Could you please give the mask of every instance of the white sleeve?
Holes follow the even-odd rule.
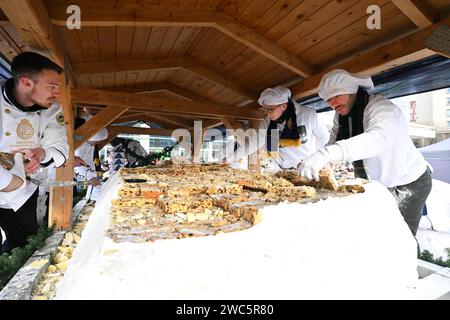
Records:
[[[67,142],[67,131],[66,126],[64,121],[57,122],[58,116],[62,115],[62,110],[60,106],[60,108],[55,108],[54,111],[50,112],[45,116],[49,117],[49,118],[45,128],[43,130],[43,135],[41,141],[41,147],[45,150],[46,156],[41,163],[47,163],[53,159],[57,168],[63,165],[68,157],[69,151],[69,146]]]
[[[400,110],[385,102],[381,102],[371,107],[370,110],[365,109],[364,120],[367,124],[364,133],[348,139],[337,142],[337,143],[342,149],[344,160],[353,161],[371,158],[382,154],[387,147],[391,144],[392,138],[396,133],[401,114]]]
[[[327,144],[328,145],[335,144],[337,139],[337,135],[339,127],[339,114],[336,112],[333,119],[333,126],[330,133],[330,138]]]
[[[315,113],[312,120],[313,126],[312,125],[313,131],[313,133],[317,139],[317,141],[319,149],[321,149],[327,145],[330,139],[330,134],[328,130],[324,124],[320,121],[317,115],[317,111]]]
[[[244,152],[235,152],[236,157],[235,160],[240,160],[254,153],[261,148],[266,145],[267,133],[267,129],[271,119],[267,118],[263,121],[262,121],[259,128],[254,130],[247,130],[248,135],[248,139],[245,140],[245,146],[239,146],[238,150]]]
[[[0,166],[0,190],[2,190],[8,186],[11,182],[13,178],[13,176],[9,171],[4,168]]]

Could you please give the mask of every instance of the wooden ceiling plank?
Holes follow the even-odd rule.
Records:
[[[290,86],[293,98],[297,99],[311,95],[317,92],[318,86],[323,75],[327,72],[333,69],[343,69],[351,72],[369,75],[373,75],[396,66],[415,61],[428,57],[435,54],[433,51],[428,48],[426,43],[428,39],[436,30],[441,24],[450,25],[450,17],[427,28],[420,30],[396,40],[390,42],[368,52],[361,54],[346,62],[333,66],[314,76],[303,80],[302,82]]]
[[[98,27],[97,33],[100,45],[100,50],[101,60],[116,60],[116,53],[117,31],[117,27]],[[73,61],[76,62],[81,62],[79,61]]]
[[[64,47],[50,20],[49,13],[42,0],[32,0],[34,1],[20,0],[11,1],[5,0],[0,0],[0,8],[18,32],[22,39],[32,48],[39,51],[47,56],[62,67],[67,67],[67,73],[73,86],[76,86],[76,81],[73,76],[71,62],[64,58],[68,55],[63,50]]]
[[[433,8],[429,7],[424,1],[420,0],[391,0],[393,4],[395,4],[415,25],[420,28],[425,28],[434,24],[437,20],[437,15],[433,12]]]
[[[410,21],[403,16],[395,16],[390,18],[386,18],[383,23],[384,27],[377,36],[375,34],[368,36],[364,34],[357,34],[349,39],[334,47],[332,52],[324,52],[321,54],[317,54],[317,48],[312,52],[305,53],[305,55],[309,55],[316,54],[315,58],[319,71],[330,66],[335,65],[348,60],[355,56],[364,52],[368,52],[380,46],[380,39],[384,43],[398,39],[410,33],[414,27]]]
[[[275,62],[296,73],[304,77],[312,75],[315,71],[313,67],[301,60],[293,54],[269,41],[261,35],[255,32],[246,26],[238,23],[230,17],[220,12],[213,9],[177,7],[149,6],[137,6],[131,3],[122,3],[119,10],[116,5],[104,6],[100,8],[98,4],[91,2],[82,2],[83,18],[81,23],[83,27],[90,26],[150,26],[181,27],[185,26],[208,27],[214,28],[224,33],[230,37],[242,43]],[[49,7],[53,23],[57,25],[61,25],[65,24],[66,18],[66,4],[60,4],[58,2]],[[101,11],[101,15],[97,13]]]

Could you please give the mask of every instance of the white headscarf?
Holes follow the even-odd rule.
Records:
[[[288,89],[284,87],[280,86],[277,86],[273,88],[268,88],[264,90],[261,94],[259,100],[258,98],[258,103],[262,106],[273,105],[277,105],[288,102],[288,101],[291,96],[291,91]]]
[[[92,137],[88,140],[91,142],[96,142],[106,140],[108,137],[108,132],[106,128],[103,128]]]
[[[87,141],[93,142],[97,142],[105,140],[108,138],[108,132],[106,128],[103,128]],[[90,119],[94,117],[90,114],[88,114],[86,113],[81,116],[86,122],[90,120]]]
[[[319,95],[322,99],[326,101],[336,96],[344,94],[354,94],[358,92],[358,88],[362,87],[368,90],[375,88],[373,82],[370,76],[360,76],[353,74],[341,69],[336,69],[324,75],[321,80],[319,87]]]

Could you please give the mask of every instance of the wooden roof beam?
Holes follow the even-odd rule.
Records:
[[[132,109],[161,112],[174,112],[179,115],[184,114],[188,114],[203,115],[212,117],[223,116],[234,116],[247,119],[261,119],[265,116],[259,111],[218,104],[216,103],[212,105],[198,102],[194,102],[179,100],[170,100],[165,97],[150,97],[139,95],[96,89],[72,89],[71,94],[74,102],[98,105],[119,106],[117,107],[126,106]]]
[[[152,114],[147,114],[147,119],[152,122],[165,125],[170,127],[181,128],[189,128],[192,124],[192,122],[188,120],[185,120],[181,118],[174,116],[168,116]]]
[[[212,119],[210,120],[202,121],[202,127],[205,129],[210,129],[218,126],[223,124],[222,120]],[[190,128],[193,129],[193,127]]]
[[[303,77],[308,77],[315,73],[314,68],[300,59],[295,55],[278,46],[246,26],[240,24],[220,11],[213,9],[193,7],[174,7],[146,5],[123,2],[118,5],[111,4],[107,6],[90,1],[72,1],[79,6],[83,12],[81,26],[153,26],[176,27],[188,26],[195,27],[211,27],[244,44],[274,62]],[[66,11],[67,1],[56,0],[49,8],[52,22],[57,25],[65,25],[67,17]]]
[[[123,123],[133,121],[141,121],[139,120],[145,121],[147,116],[147,113],[142,113],[142,112],[137,114],[131,115],[122,116],[113,121],[111,124]]]
[[[173,129],[148,128],[128,127],[124,126],[108,126],[107,128],[108,132],[122,134],[126,134],[147,135],[172,136]]]
[[[173,58],[150,59],[140,60],[125,60],[107,61],[91,62],[75,63],[74,68],[75,74],[79,76],[86,75],[100,74],[114,72],[127,72],[151,70],[169,70],[184,69],[189,71],[212,82],[230,89],[244,96],[254,100],[258,98],[256,94],[243,88],[236,84],[236,80],[227,78],[208,69],[198,65],[194,62],[188,59],[181,57],[175,57]]]
[[[79,137],[74,142],[74,150],[75,150],[92,137],[103,128],[110,124],[122,114],[128,110],[128,107],[113,107],[109,106],[99,112],[76,130],[74,132],[74,137]]]
[[[376,48],[374,50],[364,53],[358,55],[354,58],[341,64],[330,67],[315,75],[289,87],[292,93],[293,98],[297,99],[317,93],[318,88],[321,79],[324,74],[334,69],[343,69],[353,73],[357,73],[367,75],[373,75],[400,65],[416,61],[434,55],[436,52],[429,48],[427,41],[442,24],[450,25],[450,17],[440,22],[429,27],[415,32]]]
[[[391,0],[391,2],[401,10],[417,27],[421,28],[425,28],[434,24],[437,20],[437,16],[430,7],[421,0]]]
[[[191,101],[197,101],[207,103],[211,103],[213,102],[204,97],[195,93],[180,87],[170,82],[156,82],[158,83],[140,84],[132,86],[120,86],[116,87],[102,88],[102,89],[129,93],[142,94],[151,92],[166,91],[183,99]]]

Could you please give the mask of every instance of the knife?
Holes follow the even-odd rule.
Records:
[[[40,185],[50,187],[59,187],[78,186],[87,186],[92,185],[92,182],[88,181],[59,181],[45,182],[37,179],[31,178],[27,178],[29,181],[37,185]]]

